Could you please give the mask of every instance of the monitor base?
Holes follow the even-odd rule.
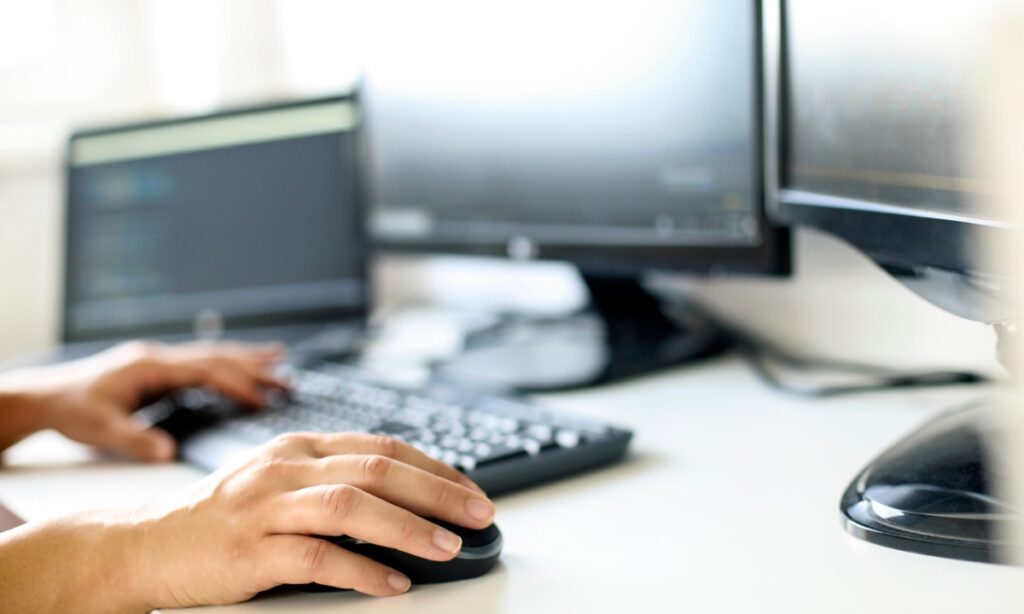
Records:
[[[1010,542],[1010,525],[1019,519],[1009,503],[998,495],[993,486],[998,482],[998,459],[992,451],[1006,427],[1009,412],[994,403],[980,403],[945,413],[925,424],[890,448],[868,465],[852,482],[843,496],[840,507],[844,526],[851,535],[879,545],[927,555],[982,562],[1009,563],[1011,553],[1021,545]]]
[[[729,337],[712,319],[698,310],[682,308],[674,310],[675,319],[666,316],[658,299],[648,292],[637,279],[583,276],[591,294],[591,310],[583,314],[555,319],[517,319],[468,335],[463,353],[436,367],[437,378],[475,383],[524,391],[550,391],[587,387],[647,374],[721,353],[730,346]]]

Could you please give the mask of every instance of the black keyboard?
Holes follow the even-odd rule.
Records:
[[[185,390],[170,401],[153,421],[179,439],[181,458],[208,471],[217,469],[281,433],[301,431],[330,432],[360,432],[389,435],[410,443],[430,456],[461,469],[491,496],[605,465],[623,457],[633,433],[598,421],[544,408],[521,398],[496,395],[461,387],[433,385],[412,391],[371,382],[352,368],[326,365],[310,370],[289,370],[292,393],[274,397],[266,411],[242,412],[219,397],[200,390]]]

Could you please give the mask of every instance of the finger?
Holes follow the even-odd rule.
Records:
[[[241,357],[253,357],[264,360],[281,358],[287,353],[286,348],[283,344],[278,342],[260,343],[250,343],[226,342],[219,345],[226,352],[237,355]]]
[[[248,405],[257,406],[263,405],[265,401],[263,390],[237,369],[217,368],[206,365],[187,363],[181,363],[161,357],[161,358],[138,363],[132,367],[139,379],[141,392],[156,393],[176,389],[198,386],[208,386],[217,392]]]
[[[161,365],[160,377],[163,388],[179,388],[195,386],[208,386],[217,392],[246,405],[256,407],[264,405],[266,400],[262,388],[235,368],[217,365],[173,364]]]
[[[411,584],[408,578],[397,571],[363,556],[345,550],[324,540],[313,537],[294,535],[269,535],[262,540],[259,547],[259,563],[262,567],[260,575],[271,578],[274,584],[304,584],[313,582],[322,585],[354,590],[374,596],[391,596],[406,592]]]
[[[247,346],[239,344],[220,343],[216,344],[203,343],[176,347],[169,355],[171,361],[180,364],[189,364],[211,368],[234,371],[253,381],[261,387],[287,389],[289,385],[282,379],[274,376],[270,371],[271,366],[283,357],[283,350],[279,345],[259,346]]]
[[[372,455],[343,455],[323,459],[317,463],[300,465],[303,476],[297,478],[308,486],[323,484],[350,484],[422,516],[433,517],[463,526],[482,529],[492,523],[496,512],[495,505],[484,496],[470,489],[421,469],[387,457]]]
[[[371,543],[399,550],[428,560],[447,561],[456,556],[462,545],[461,538],[452,532],[426,520],[413,513],[349,484],[322,484],[286,493],[275,499],[273,510],[268,517],[268,532],[325,535],[347,535]]]
[[[105,449],[121,453],[136,459],[156,462],[173,460],[176,453],[176,443],[170,435],[161,429],[147,427],[125,416],[110,420],[96,436],[96,445]]]
[[[449,465],[432,458],[411,445],[387,436],[355,433],[317,434],[312,440],[313,448],[317,455],[323,457],[342,454],[374,454],[394,459],[452,481],[483,494],[483,490],[465,475]]]
[[[290,388],[289,383],[283,379],[276,376],[271,373],[270,368],[271,363],[258,362],[239,360],[234,362],[234,365],[248,377],[263,387],[285,390]]]
[[[263,398],[264,392],[269,389],[287,389],[287,384],[281,380],[272,376],[266,369],[248,366],[238,361],[226,358],[221,358],[199,363],[204,369],[212,373],[225,375],[243,384],[248,388],[258,391]]]
[[[213,342],[203,341],[173,347],[172,351],[184,358],[191,360],[199,360],[225,357],[237,360],[265,363],[281,360],[286,354],[284,346],[278,343],[256,344],[249,344],[234,342]]]

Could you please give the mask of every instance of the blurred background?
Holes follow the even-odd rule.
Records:
[[[1,0],[0,11],[0,360],[45,347],[57,340],[62,224],[62,151],[71,128],[196,113],[243,103],[343,92],[352,86],[362,66],[361,51],[369,40],[386,42],[394,14],[417,3],[334,2],[322,0],[40,0],[29,3]],[[995,368],[992,332],[984,325],[960,319],[924,302],[839,240],[802,229],[795,236],[795,276],[789,279],[694,279],[666,277],[657,281],[668,292],[687,291],[722,314],[790,347],[817,354],[866,359],[890,364]],[[566,312],[584,300],[585,293],[573,269],[557,265],[435,258],[383,258],[377,266],[379,301],[395,303],[421,299],[459,305],[501,306],[536,312]],[[521,281],[544,291],[523,293]],[[568,3],[570,11],[586,3]]]
[[[205,113],[243,105],[341,95],[353,90],[372,58],[384,58],[415,94],[410,109],[426,103],[428,119],[441,121],[408,133],[401,121],[383,129],[398,135],[390,178],[409,192],[438,183],[442,209],[460,199],[445,199],[481,177],[472,168],[479,142],[492,140],[507,149],[495,166],[525,159],[543,170],[543,155],[560,146],[585,153],[564,158],[574,188],[622,188],[614,180],[579,182],[575,170],[601,175],[585,164],[588,144],[607,145],[624,167],[651,142],[675,155],[670,139],[727,123],[734,115],[694,112],[663,142],[657,119],[599,130],[642,78],[632,79],[636,64],[652,71],[646,84],[670,81],[654,69],[683,73],[665,57],[693,67],[692,81],[711,75],[719,65],[692,60],[675,30],[656,39],[659,10],[673,11],[688,3],[664,0],[600,4],[588,0],[495,2],[384,0],[38,0],[29,3],[0,0],[0,362],[53,346],[59,339],[64,228],[65,150],[72,130]],[[944,4],[933,12],[933,2],[867,0],[839,18],[833,4],[794,0],[795,54],[810,86],[797,92],[793,123],[805,122],[793,148],[805,156],[796,173],[796,188],[880,203],[913,206],[899,198],[916,190],[974,199],[970,204],[933,201],[938,219],[987,223],[982,214],[1020,202],[1017,196],[993,199],[994,192],[974,172],[981,166],[1001,171],[1006,193],[1020,192],[1019,140],[1007,129],[1024,94],[1012,89],[1021,36],[994,23],[1010,0]],[[1001,375],[993,328],[930,304],[839,237],[802,227],[793,229],[793,275],[786,277],[703,274],[642,273],[660,293],[701,303],[716,315],[800,355],[899,367],[960,369]],[[377,250],[372,255],[374,310],[387,315],[395,306],[433,306],[450,311],[553,316],[574,313],[588,300],[588,287],[576,268],[559,262],[518,262],[511,237],[508,259],[405,254]],[[515,85],[529,71],[559,101],[599,91],[579,133],[543,147],[517,133],[517,119],[543,119],[531,127],[543,135],[581,107],[548,108]],[[445,90],[489,102],[484,131],[447,98]],[[548,10],[559,16],[553,23],[574,24],[581,15],[601,22],[593,30],[561,31],[558,26],[531,30]],[[460,23],[429,29],[468,10],[481,25],[461,39],[444,40]],[[519,208],[502,206],[499,188],[482,203],[490,216],[529,217]],[[406,327],[406,347],[432,335],[435,318]],[[614,42],[587,35],[639,14]],[[864,194],[828,189],[862,172]],[[636,126],[646,129],[636,150],[614,147]],[[550,197],[529,213],[541,216],[567,203]],[[459,40],[483,43],[492,55],[485,57],[459,46]],[[500,188],[526,202],[513,173]],[[430,176],[434,152],[447,154],[439,179]],[[571,231],[578,220],[556,220],[561,211],[544,221]],[[651,108],[665,107],[657,86],[647,93]],[[996,255],[1014,272],[1019,253]],[[410,151],[429,162],[418,167],[401,157]],[[524,24],[538,37],[520,41],[516,35]],[[747,4],[713,5],[720,16]],[[575,45],[602,53],[582,61]],[[929,237],[898,235],[928,249]],[[991,218],[1019,221],[1019,208]],[[665,189],[660,165],[648,180]],[[961,247],[950,240],[933,251],[954,252]],[[431,72],[431,66],[457,62],[454,70]],[[574,61],[600,70],[572,72]],[[455,77],[433,92],[438,75]],[[461,135],[444,130],[451,115]],[[943,287],[956,300],[964,286]],[[673,25],[699,39],[689,23]],[[546,66],[552,56],[566,61],[566,66]],[[629,252],[602,253],[609,262]],[[716,204],[734,205],[729,191]],[[684,172],[674,180],[700,183]],[[711,46],[715,59],[729,53]],[[987,141],[968,142],[975,131]],[[743,195],[753,201],[760,185]],[[236,260],[253,270],[244,254]],[[995,151],[991,161],[976,154]],[[473,253],[474,246],[448,252]],[[735,104],[742,96],[720,97]]]
[[[359,3],[316,0],[187,0],[183,2],[172,0],[46,0],[28,3],[4,0],[0,4],[0,308],[0,359],[51,345],[57,337],[62,220],[62,154],[71,128],[208,111],[227,105],[348,90],[358,74]]]

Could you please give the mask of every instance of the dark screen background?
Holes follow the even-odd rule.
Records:
[[[71,168],[70,181],[68,302],[71,328],[79,331],[179,323],[187,328],[197,310],[213,309],[227,316],[261,316],[283,311],[358,305],[363,300],[360,220],[353,201],[353,142],[349,133],[334,133]]]

